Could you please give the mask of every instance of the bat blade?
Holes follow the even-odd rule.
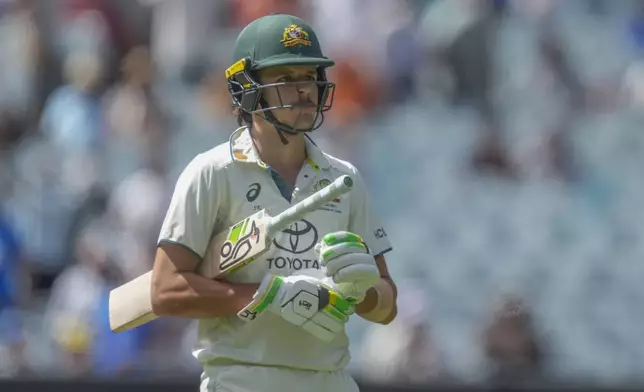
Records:
[[[353,182],[350,176],[345,175],[337,178],[334,182],[274,217],[270,216],[267,210],[261,210],[214,236],[211,240],[203,260],[198,269],[199,275],[210,278],[219,278],[250,263],[270,249],[272,239],[276,233],[327,203],[352,190]],[[113,332],[123,332],[151,321],[158,317],[152,312],[151,294],[152,270],[143,275],[112,290],[110,294],[109,315],[110,327]]]
[[[109,303],[109,317],[110,327],[113,332],[123,332],[141,325],[153,320],[158,317],[151,310],[150,292],[152,277],[152,270],[114,289],[110,292]],[[145,304],[147,306],[138,306]]]

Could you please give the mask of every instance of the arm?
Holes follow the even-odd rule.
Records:
[[[217,224],[225,219],[227,208],[227,181],[221,179],[218,156],[210,154],[200,154],[189,163],[179,177],[159,235],[157,252],[153,268],[151,288],[152,310],[156,315],[195,318],[225,317],[235,315],[249,303],[258,286],[254,284],[250,285],[233,284],[202,277],[198,274],[197,269],[207,250],[213,232],[217,230]]]
[[[195,272],[200,261],[199,256],[183,246],[163,241],[158,248],[154,263],[152,281],[152,308],[155,315],[195,318],[221,317],[235,315],[249,303],[258,288],[258,284],[236,284],[208,279],[200,276]]]
[[[370,196],[363,179],[357,169],[353,167],[353,172],[356,184],[355,190],[351,195],[351,210],[348,230],[361,236],[371,253],[375,255],[375,262],[381,279],[377,284],[368,290],[364,299],[356,307],[356,313],[366,320],[377,323],[384,324],[390,323],[397,315],[396,301],[397,297],[397,288],[390,275],[383,254],[391,250],[392,246],[389,240],[379,217],[373,209]]]
[[[364,300],[356,306],[356,313],[366,320],[377,323],[386,325],[393,321],[397,314],[397,306],[396,302],[397,296],[397,288],[393,280],[389,274],[385,259],[383,255],[375,256],[376,263],[380,272],[381,280],[377,285],[369,289]]]

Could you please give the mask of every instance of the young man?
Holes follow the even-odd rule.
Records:
[[[325,69],[333,64],[322,52],[314,31],[301,18],[276,13],[253,21],[240,33],[235,46],[234,63],[226,72],[230,91],[242,126],[231,135],[230,141],[197,156],[181,174],[162,228],[153,273],[152,293],[153,309],[156,314],[200,319],[198,342],[193,354],[204,366],[201,391],[358,391],[357,385],[344,370],[350,358],[344,325],[353,313],[376,323],[388,324],[396,315],[396,287],[389,275],[383,255],[391,246],[377,216],[373,212],[364,183],[354,166],[322,152],[305,134],[321,126],[323,112],[331,108],[334,85],[326,80]],[[278,214],[293,203],[300,201],[344,174],[352,176],[356,184],[351,192],[307,216],[276,236],[269,253],[230,275],[225,282],[204,279],[194,272],[205,253],[211,235],[265,207]]]

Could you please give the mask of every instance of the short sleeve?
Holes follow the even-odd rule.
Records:
[[[218,214],[223,192],[221,188],[223,181],[219,180],[220,174],[207,159],[205,155],[199,155],[191,161],[181,174],[177,181],[169,207],[162,225],[158,241],[160,243],[166,242],[179,244],[191,250],[200,257],[204,257],[213,230],[218,219]]]
[[[371,253],[375,256],[381,255],[393,249],[380,218],[373,208],[371,198],[365,184],[363,179],[358,171],[354,167],[354,172],[355,188],[352,192],[349,222],[349,231],[359,234],[367,244]]]

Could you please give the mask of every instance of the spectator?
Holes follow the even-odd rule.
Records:
[[[25,119],[35,115],[34,107],[36,103],[37,88],[36,84],[39,67],[40,53],[39,30],[34,19],[33,8],[33,2],[24,0],[9,0],[0,3],[0,56],[3,60],[0,69],[0,110],[7,110],[13,113],[20,119]]]
[[[373,382],[390,382],[419,385],[448,380],[448,374],[439,349],[432,340],[432,332],[429,326],[428,309],[424,296],[428,295],[422,290],[408,288],[400,293],[398,299],[401,306],[396,320],[387,326],[371,326],[363,343],[363,350],[361,360],[361,375]]]
[[[135,36],[130,28],[124,21],[124,16],[118,13],[114,1],[106,0],[67,0],[59,3],[60,15],[61,30],[60,45],[63,50],[63,58],[77,52],[87,53],[97,58],[103,66],[103,77],[109,83],[113,82],[116,77],[115,71],[121,58],[133,44]]]
[[[59,358],[63,373],[70,376],[85,376],[92,373],[92,351],[96,343],[97,325],[101,321],[96,318],[97,310],[101,303],[101,299],[113,281],[119,279],[108,253],[109,238],[104,227],[95,222],[83,230],[78,238],[75,255],[76,263],[66,269],[55,281],[47,307],[46,328],[50,333],[60,352]]]
[[[622,99],[626,105],[632,108],[641,110],[644,106],[644,8],[644,4],[640,3],[637,12],[635,12],[629,24],[628,28],[633,50],[634,60],[627,68],[624,74],[622,82]]]
[[[474,170],[477,174],[498,176],[509,179],[516,179],[518,174],[515,166],[511,159],[510,152],[504,140],[499,133],[495,131],[492,125],[488,126],[484,126],[478,137],[477,143],[474,149],[471,163]]]
[[[81,195],[93,185],[97,178],[100,165],[100,157],[95,157],[102,149],[101,144],[104,139],[104,130],[98,94],[103,74],[103,67],[98,57],[85,53],[74,53],[67,58],[65,64],[65,74],[68,84],[57,88],[48,99],[44,109],[41,125],[41,130],[61,160],[61,188],[71,196]]]
[[[131,279],[142,274],[151,269],[155,254],[158,234],[172,191],[172,185],[167,181],[166,164],[167,158],[162,140],[159,144],[149,144],[146,153],[147,159],[142,168],[130,174],[124,181],[117,185],[111,197],[109,207],[110,217],[118,234],[122,257],[117,258],[121,264],[121,268],[126,278]]]
[[[122,74],[121,80],[107,92],[104,98],[104,108],[107,125],[107,131],[111,137],[121,137],[136,141],[153,131],[151,120],[155,114],[154,112],[160,110],[155,104],[152,94],[152,83],[154,75],[154,67],[147,47],[135,47],[123,59],[121,68]]]
[[[107,283],[102,289],[97,299],[97,305],[91,318],[95,319],[93,343],[90,352],[93,376],[111,378],[132,375],[136,375],[138,370],[142,367],[141,362],[145,361],[144,354],[153,324],[147,324],[134,329],[116,334],[111,331],[109,319],[109,291],[123,281],[115,276],[110,278]]]
[[[8,111],[4,111],[0,109],[0,153],[4,151],[7,152],[27,133],[26,125],[21,120],[21,118],[16,113]]]
[[[46,137],[66,155],[90,154],[98,148],[102,135],[102,124],[97,96],[103,73],[103,67],[98,57],[90,54],[76,52],[65,59],[65,75],[67,84],[58,88],[49,98],[44,111],[41,127]]]
[[[512,298],[505,300],[500,310],[497,311],[491,324],[486,330],[484,335],[485,345],[485,354],[491,367],[488,381],[494,384],[505,384],[528,383],[539,378],[544,364],[544,353],[542,345],[537,336],[531,312],[523,301]]]
[[[301,0],[256,0],[251,2],[243,0],[229,0],[232,9],[233,19],[236,26],[243,26],[260,17],[272,13],[286,13],[302,17],[302,9]]]
[[[14,367],[9,369],[9,373],[18,373],[27,370],[24,354],[24,347],[25,343],[22,331],[22,324],[21,309],[24,304],[24,300],[21,295],[25,290],[24,267],[21,263],[21,245],[16,233],[7,218],[0,207],[0,349],[4,348],[8,349],[10,361]]]

